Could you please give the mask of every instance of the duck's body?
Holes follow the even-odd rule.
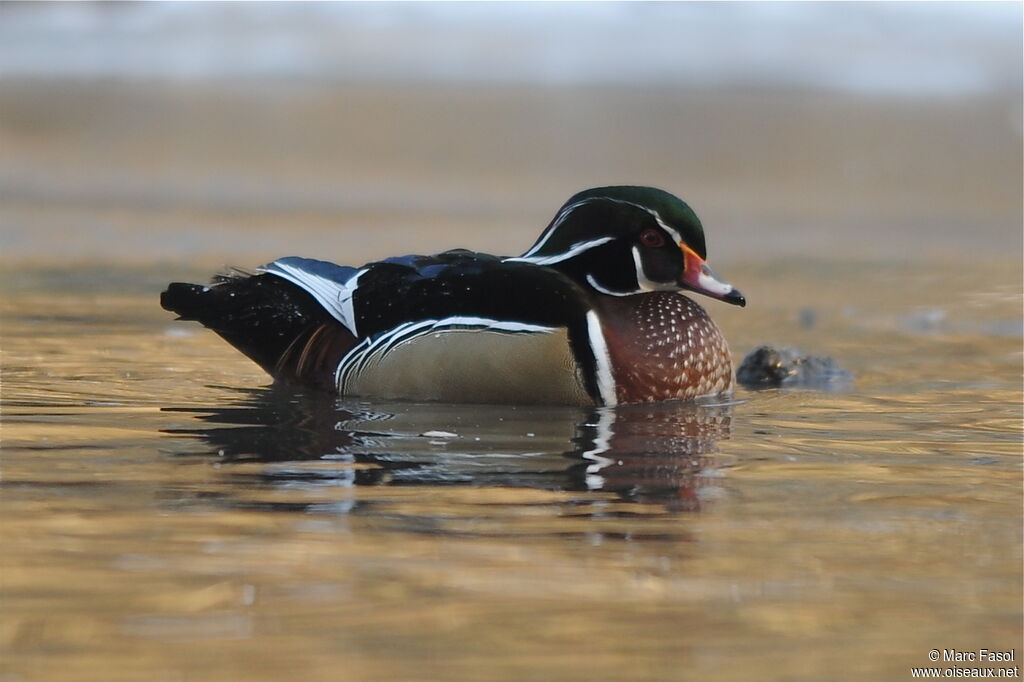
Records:
[[[742,295],[714,278],[703,262],[703,234],[693,212],[675,197],[651,188],[611,187],[579,193],[564,206],[534,246],[521,257],[505,258],[460,250],[429,256],[409,256],[371,263],[357,269],[304,258],[282,258],[259,269],[258,273],[221,276],[210,286],[175,283],[162,295],[162,306],[214,330],[278,379],[317,387],[345,395],[454,402],[605,405],[671,399],[689,399],[728,392],[734,384],[731,357],[721,333],[701,307],[678,291],[685,286],[742,305]]]

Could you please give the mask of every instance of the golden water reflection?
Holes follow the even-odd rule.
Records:
[[[673,403],[605,409],[501,407],[482,406],[471,409],[472,420],[459,419],[467,408],[401,404],[386,412],[387,406],[335,404],[321,395],[296,395],[286,390],[255,391],[247,403],[202,411],[197,417],[211,426],[170,431],[176,435],[197,437],[225,464],[256,463],[257,467],[230,466],[235,476],[250,476],[252,487],[287,487],[300,482],[311,488],[386,485],[398,486],[461,485],[613,492],[625,499],[661,503],[674,510],[699,510],[701,497],[713,493],[716,442],[730,436],[732,404],[693,406]],[[431,424],[456,420],[455,430],[431,428]],[[530,452],[522,452],[523,441],[533,446]],[[263,463],[284,463],[269,470]]]
[[[1011,649],[1021,641],[1020,339],[989,323],[1020,316],[1012,296],[959,312],[948,286],[969,297],[998,289],[998,278],[969,285],[927,267],[901,276],[937,283],[907,300],[885,301],[886,288],[860,282],[848,304],[873,315],[846,314],[823,305],[816,327],[797,325],[797,308],[831,296],[813,268],[785,272],[744,268],[755,290],[770,291],[774,309],[752,309],[748,322],[723,312],[721,322],[738,355],[763,341],[788,342],[833,355],[857,377],[847,393],[739,391],[735,404],[711,406],[662,405],[606,410],[469,407],[328,400],[263,388],[265,376],[212,335],[170,321],[155,305],[159,274],[109,271],[103,284],[86,272],[9,274],[3,301],[3,438],[0,540],[0,679],[325,679],[905,679],[933,648]],[[919,330],[900,322],[933,295],[950,303],[947,330]],[[93,283],[93,289],[54,281],[55,277]]]

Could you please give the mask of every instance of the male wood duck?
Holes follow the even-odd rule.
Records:
[[[343,395],[471,403],[608,405],[713,396],[731,391],[734,377],[730,352],[719,329],[701,306],[680,292],[693,291],[742,307],[746,301],[739,291],[717,278],[706,264],[705,240],[700,220],[686,203],[665,191],[647,187],[617,186],[591,189],[576,194],[563,205],[532,247],[519,257],[501,257],[458,249],[434,255],[391,258],[354,268],[301,257],[283,257],[250,273],[240,271],[216,277],[210,286],[172,282],[160,298],[164,308],[212,329],[278,380],[313,386]]]

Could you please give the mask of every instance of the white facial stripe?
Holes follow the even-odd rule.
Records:
[[[681,234],[676,230],[665,223],[658,212],[648,207],[626,200],[603,196],[594,196],[571,204],[563,208],[549,227],[541,237],[520,259],[526,260],[543,247],[551,236],[573,211],[581,206],[594,201],[605,200],[632,206],[646,212],[652,216],[660,227],[671,236],[674,242],[678,243],[682,241]]]
[[[556,217],[550,226],[530,250],[523,254],[523,258],[530,257],[537,251],[542,248],[550,237],[567,217],[577,208],[596,199],[596,197],[582,200],[574,203],[563,208]]]
[[[592,310],[586,314],[588,334],[588,341],[595,358],[596,375],[599,393],[602,400],[606,406],[613,406],[617,405],[616,388],[612,371],[610,357],[597,313]]]
[[[576,256],[590,249],[613,240],[613,237],[604,237],[590,241],[574,244],[568,251],[550,256],[536,257],[526,256],[507,258],[502,262],[525,262],[537,265],[549,265],[567,260]]]
[[[631,249],[635,266],[638,284],[640,291],[651,292],[649,291],[677,290],[679,287],[673,283],[662,283],[656,282],[648,278],[644,270],[642,261],[638,247],[635,246]]]
[[[659,214],[653,211],[650,211],[661,228],[663,229],[671,235],[675,243],[679,243],[683,241],[680,233],[671,227],[664,223]]]
[[[605,200],[632,206],[649,213],[655,219],[659,226],[671,236],[676,243],[682,241],[681,234],[676,230],[665,223],[658,212],[646,206],[626,200],[603,196],[594,196],[578,201],[563,208],[549,227],[541,237],[522,257],[528,257],[540,250],[565,219],[576,209],[583,205],[594,201]]]
[[[632,246],[631,251],[634,263],[638,285],[642,289],[646,291],[652,290],[647,285],[649,281],[643,268],[642,261],[638,247]]]
[[[607,200],[636,207],[648,213],[653,217],[660,227],[664,230],[673,238],[674,242],[679,243],[682,239],[680,233],[673,228],[669,226],[663,221],[658,212],[648,207],[628,201],[624,200],[605,197]]]
[[[638,247],[632,247],[633,259],[636,271],[639,290],[637,293],[643,292],[662,291],[678,291],[679,287],[675,282],[657,282],[652,280],[646,275]]]

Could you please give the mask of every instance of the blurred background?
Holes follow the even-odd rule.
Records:
[[[705,224],[712,263],[792,257],[884,259],[1021,255],[1021,3],[1013,3],[232,3],[4,3],[0,12],[0,263],[149,263],[251,266],[290,253],[352,263],[403,252],[432,252],[458,246],[509,254],[525,250],[565,199],[581,188],[612,183],[651,184],[673,191],[692,203]]]
[[[905,680],[932,647],[1006,651],[1021,642],[1022,3],[645,3],[16,3],[0,1],[0,406],[3,410],[0,548],[0,681],[43,680],[663,680]],[[391,255],[464,247],[508,255],[525,251],[571,193],[610,182],[658,185],[689,200],[705,224],[710,264],[749,298],[744,310],[702,298],[737,360],[764,342],[831,357],[855,378],[849,392],[741,390],[725,409],[673,405],[601,411],[380,404],[256,390],[270,378],[219,338],[160,309],[157,295],[169,280],[202,281],[226,265],[250,267],[290,254],[356,264]]]

